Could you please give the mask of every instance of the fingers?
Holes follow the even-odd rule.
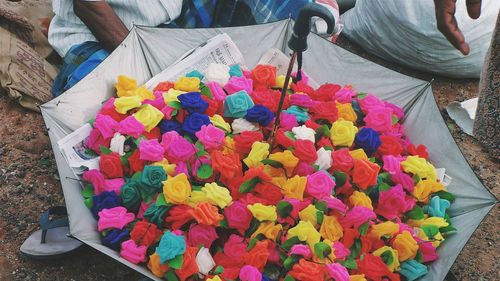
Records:
[[[464,36],[458,27],[458,25],[454,15],[455,13],[455,1],[447,1],[435,0],[436,8],[436,17],[438,30],[440,31],[455,48],[462,52],[462,54],[467,55],[470,50],[469,45],[465,41]]]
[[[481,11],[481,0],[466,0],[467,11],[469,16],[473,19],[475,19],[479,18]]]

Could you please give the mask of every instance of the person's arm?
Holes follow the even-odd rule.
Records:
[[[112,52],[123,40],[127,35],[129,31],[107,2],[103,1],[91,1],[73,0],[74,6],[74,12],[89,29],[106,50]]]
[[[468,54],[470,50],[469,46],[466,42],[463,34],[458,27],[458,25],[455,17],[456,5],[456,0],[434,0],[435,6],[435,12],[437,23],[437,28],[448,40],[455,48],[461,51],[464,55]],[[469,15],[472,19],[476,19],[480,16],[481,8],[481,0],[466,0],[467,10]]]

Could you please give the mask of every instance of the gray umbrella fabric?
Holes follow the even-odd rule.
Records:
[[[255,66],[263,54],[270,48],[277,48],[289,53],[286,44],[291,33],[292,21],[286,20],[268,24],[254,26],[208,29],[172,29],[141,27],[134,27],[122,44],[99,66],[72,88],[60,96],[41,106],[42,115],[45,121],[54,152],[61,181],[69,217],[71,234],[76,238],[103,253],[145,275],[155,280],[160,280],[150,273],[147,268],[133,264],[120,257],[118,253],[102,245],[95,220],[85,205],[81,193],[81,184],[74,180],[75,175],[58,148],[57,141],[61,139],[93,118],[105,100],[114,95],[114,85],[117,76],[123,74],[136,78],[139,83],[143,83],[173,63],[185,53],[218,34],[227,33],[241,50],[248,67]],[[449,212],[452,222],[459,232],[448,237],[438,250],[440,258],[429,267],[429,272],[422,280],[443,280],[458,255],[476,228],[496,202],[495,198],[478,179],[460,151],[442,118],[434,98],[431,85],[426,81],[410,77],[388,69],[358,56],[337,46],[315,34],[310,34],[308,42],[310,47],[304,54],[304,70],[319,83],[331,82],[343,85],[352,84],[355,90],[374,94],[405,109],[407,115],[404,122],[406,133],[414,143],[427,145],[430,156],[430,161],[437,167],[446,169],[446,173],[453,179],[447,189],[457,197]]]

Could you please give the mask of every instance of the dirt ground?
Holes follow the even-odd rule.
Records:
[[[19,253],[19,247],[30,234],[37,229],[39,216],[47,207],[65,204],[53,155],[41,115],[23,109],[3,94],[0,94],[0,251],[0,280],[140,280],[141,275],[89,247],[84,247],[74,256],[59,260],[39,262],[24,259]],[[365,54],[356,46],[341,38],[339,44],[363,56],[403,73],[429,81],[434,77],[433,90],[449,128],[464,154],[478,176],[494,195],[500,196],[500,183],[498,173],[499,163],[493,161],[475,140],[462,132],[450,119],[443,108],[450,102],[456,100],[460,101],[477,96],[478,80],[450,79],[408,70]],[[480,225],[456,261],[451,271],[460,280],[498,280],[500,252],[498,246],[500,239],[500,209],[497,205]]]

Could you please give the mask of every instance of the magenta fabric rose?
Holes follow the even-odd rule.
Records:
[[[112,191],[116,193],[118,195],[120,195],[120,191],[121,187],[125,184],[125,180],[122,178],[116,178],[114,179],[108,179],[104,180],[105,182],[105,187],[106,191]]]
[[[189,179],[191,178],[190,175],[187,165],[185,162],[181,162],[177,163],[175,168],[174,175],[183,174],[185,174],[188,178]]]
[[[425,241],[417,237],[414,237],[419,246],[419,251],[421,252],[422,256],[422,260],[424,263],[431,262],[439,258],[439,256],[436,251],[436,248],[433,246],[431,241]]]
[[[333,263],[331,264],[326,264],[326,267],[328,274],[333,280],[338,281],[349,281],[350,279],[348,270],[345,267],[338,263]]]
[[[224,245],[224,253],[232,259],[238,262],[242,262],[247,249],[247,245],[244,241],[244,238],[234,234],[231,234],[229,238],[225,244]]]
[[[290,114],[284,111],[281,112],[280,121],[280,128],[281,128],[286,131],[290,131],[293,129],[291,128],[297,127],[299,126],[295,115],[294,114]]]
[[[248,94],[250,95],[252,93],[253,89],[253,80],[248,78],[244,77],[233,76],[229,81],[224,87],[224,88],[228,94],[229,95],[230,95],[243,90],[244,91]]]
[[[405,115],[403,109],[400,107],[396,105],[386,101],[384,101],[384,103],[385,107],[390,108],[394,111],[393,112],[398,119],[403,119]]]
[[[164,158],[163,155],[165,151],[164,147],[159,143],[157,139],[154,139],[150,140],[142,140],[139,144],[140,159],[143,160],[155,162],[156,161],[160,161]]]
[[[341,225],[345,228],[353,228],[351,227],[357,228],[366,222],[370,221],[371,220],[376,219],[376,214],[370,209],[366,207],[360,206],[355,206],[348,211],[345,217],[343,217],[340,221]]]
[[[210,248],[212,244],[218,237],[218,236],[215,230],[215,227],[206,225],[198,224],[191,224],[188,234],[188,237],[187,241],[188,245],[193,247],[197,247],[201,245],[206,248]]]
[[[169,146],[166,148],[162,138],[162,143],[168,156],[167,159],[175,163],[185,161],[183,162],[187,161],[193,157],[196,152],[196,147],[185,139],[180,137],[171,141]]]
[[[134,138],[138,138],[139,136],[145,132],[145,126],[136,119],[134,115],[130,115],[120,122],[119,121],[118,132],[123,135],[128,135],[133,137]]]
[[[203,145],[207,150],[216,149],[217,149],[223,146],[225,142],[225,132],[211,124],[207,125],[202,125],[200,130],[194,134],[198,137],[198,139]]]
[[[237,229],[242,235],[249,227],[251,221],[253,217],[251,213],[248,209],[246,205],[238,201],[234,201],[229,207],[224,208],[224,214],[227,220],[229,227]]]
[[[156,108],[160,110],[164,107],[166,106],[163,96],[159,97],[157,97],[153,100],[151,100],[147,99],[143,101],[143,104],[149,104]]]
[[[383,170],[387,172],[392,175],[397,174],[395,173],[401,172],[401,164],[400,164],[403,159],[402,157],[398,157],[391,155],[385,155],[382,157],[384,165],[383,166]]]
[[[98,232],[109,228],[113,228],[122,229],[128,224],[134,220],[135,216],[133,213],[128,213],[126,208],[122,206],[106,209],[101,210],[98,214],[99,217],[98,222]]]
[[[163,134],[162,137],[161,143],[164,149],[167,151],[170,146],[171,146],[173,141],[176,140],[183,138],[175,131],[168,131]]]
[[[177,109],[174,108],[170,106],[166,105],[165,106],[160,109],[160,110],[164,115],[164,119],[169,120],[171,120],[173,116]]]
[[[322,171],[318,171],[311,175],[307,176],[306,192],[310,195],[319,200],[330,197],[332,191],[335,186],[335,182],[326,172]]]
[[[99,130],[101,134],[105,139],[113,137],[114,133],[117,132],[118,128],[118,122],[108,115],[106,115],[98,114],[95,119],[95,121],[93,125],[93,127]]]
[[[411,196],[407,196],[400,184],[397,184],[388,190],[379,192],[378,206],[375,211],[376,213],[385,217],[386,219],[391,220],[401,217],[403,213],[413,209],[415,204],[415,200]]]
[[[223,89],[218,83],[214,82],[205,83],[207,84],[205,85],[208,86],[212,94],[213,99],[217,101],[224,101],[227,95],[226,94]]]
[[[347,207],[340,199],[333,197],[324,199],[327,203],[328,208],[336,210],[342,213],[346,213],[348,208]]]
[[[392,130],[392,109],[383,107],[374,108],[369,110],[367,114],[363,120],[364,120],[367,128],[371,128],[379,132],[384,132]]]
[[[306,108],[312,108],[317,105],[321,103],[320,102],[312,100],[308,95],[302,94],[295,94],[290,96],[290,104]]]
[[[413,192],[414,188],[414,184],[413,180],[411,176],[405,173],[401,172],[398,172],[393,175],[391,175],[391,178],[394,183],[399,184],[407,191],[409,192]]]
[[[408,225],[404,223],[399,222],[397,223],[399,226],[399,230],[398,234],[400,234],[404,232],[405,231],[407,231],[414,236],[414,232],[413,228]]]
[[[262,279],[262,274],[256,267],[249,265],[244,265],[240,270],[239,277],[241,281],[261,281]]]
[[[94,195],[98,195],[103,192],[106,191],[106,183],[104,177],[101,172],[97,169],[90,169],[92,170],[88,170],[83,173],[83,180],[92,184],[94,191]]]
[[[300,255],[304,257],[305,259],[309,259],[312,258],[312,253],[310,247],[306,245],[300,244],[295,244],[297,245],[293,245],[288,254],[290,255],[292,254],[296,255]]]
[[[301,79],[302,77],[301,82],[302,82],[306,84],[308,84],[309,80],[309,76],[302,70],[301,71]],[[298,71],[293,71],[291,74],[292,77],[297,77]]]
[[[312,165],[304,161],[299,161],[297,165],[294,170],[294,175],[305,176],[306,176],[310,175],[316,171]]]
[[[338,241],[335,241],[333,245],[334,251],[335,256],[337,260],[342,260],[346,259],[349,255],[350,254],[350,250],[342,243]]]
[[[135,264],[146,261],[146,253],[147,247],[142,245],[138,246],[134,241],[130,239],[122,243],[121,246],[120,256],[125,259]]]
[[[352,101],[353,96],[356,94],[351,88],[344,87],[335,93],[333,99],[341,103],[351,103]]]
[[[359,99],[358,102],[363,112],[367,113],[369,111],[374,108],[386,107],[385,106],[384,101],[383,101],[376,96],[371,94],[366,95],[363,99]]]

